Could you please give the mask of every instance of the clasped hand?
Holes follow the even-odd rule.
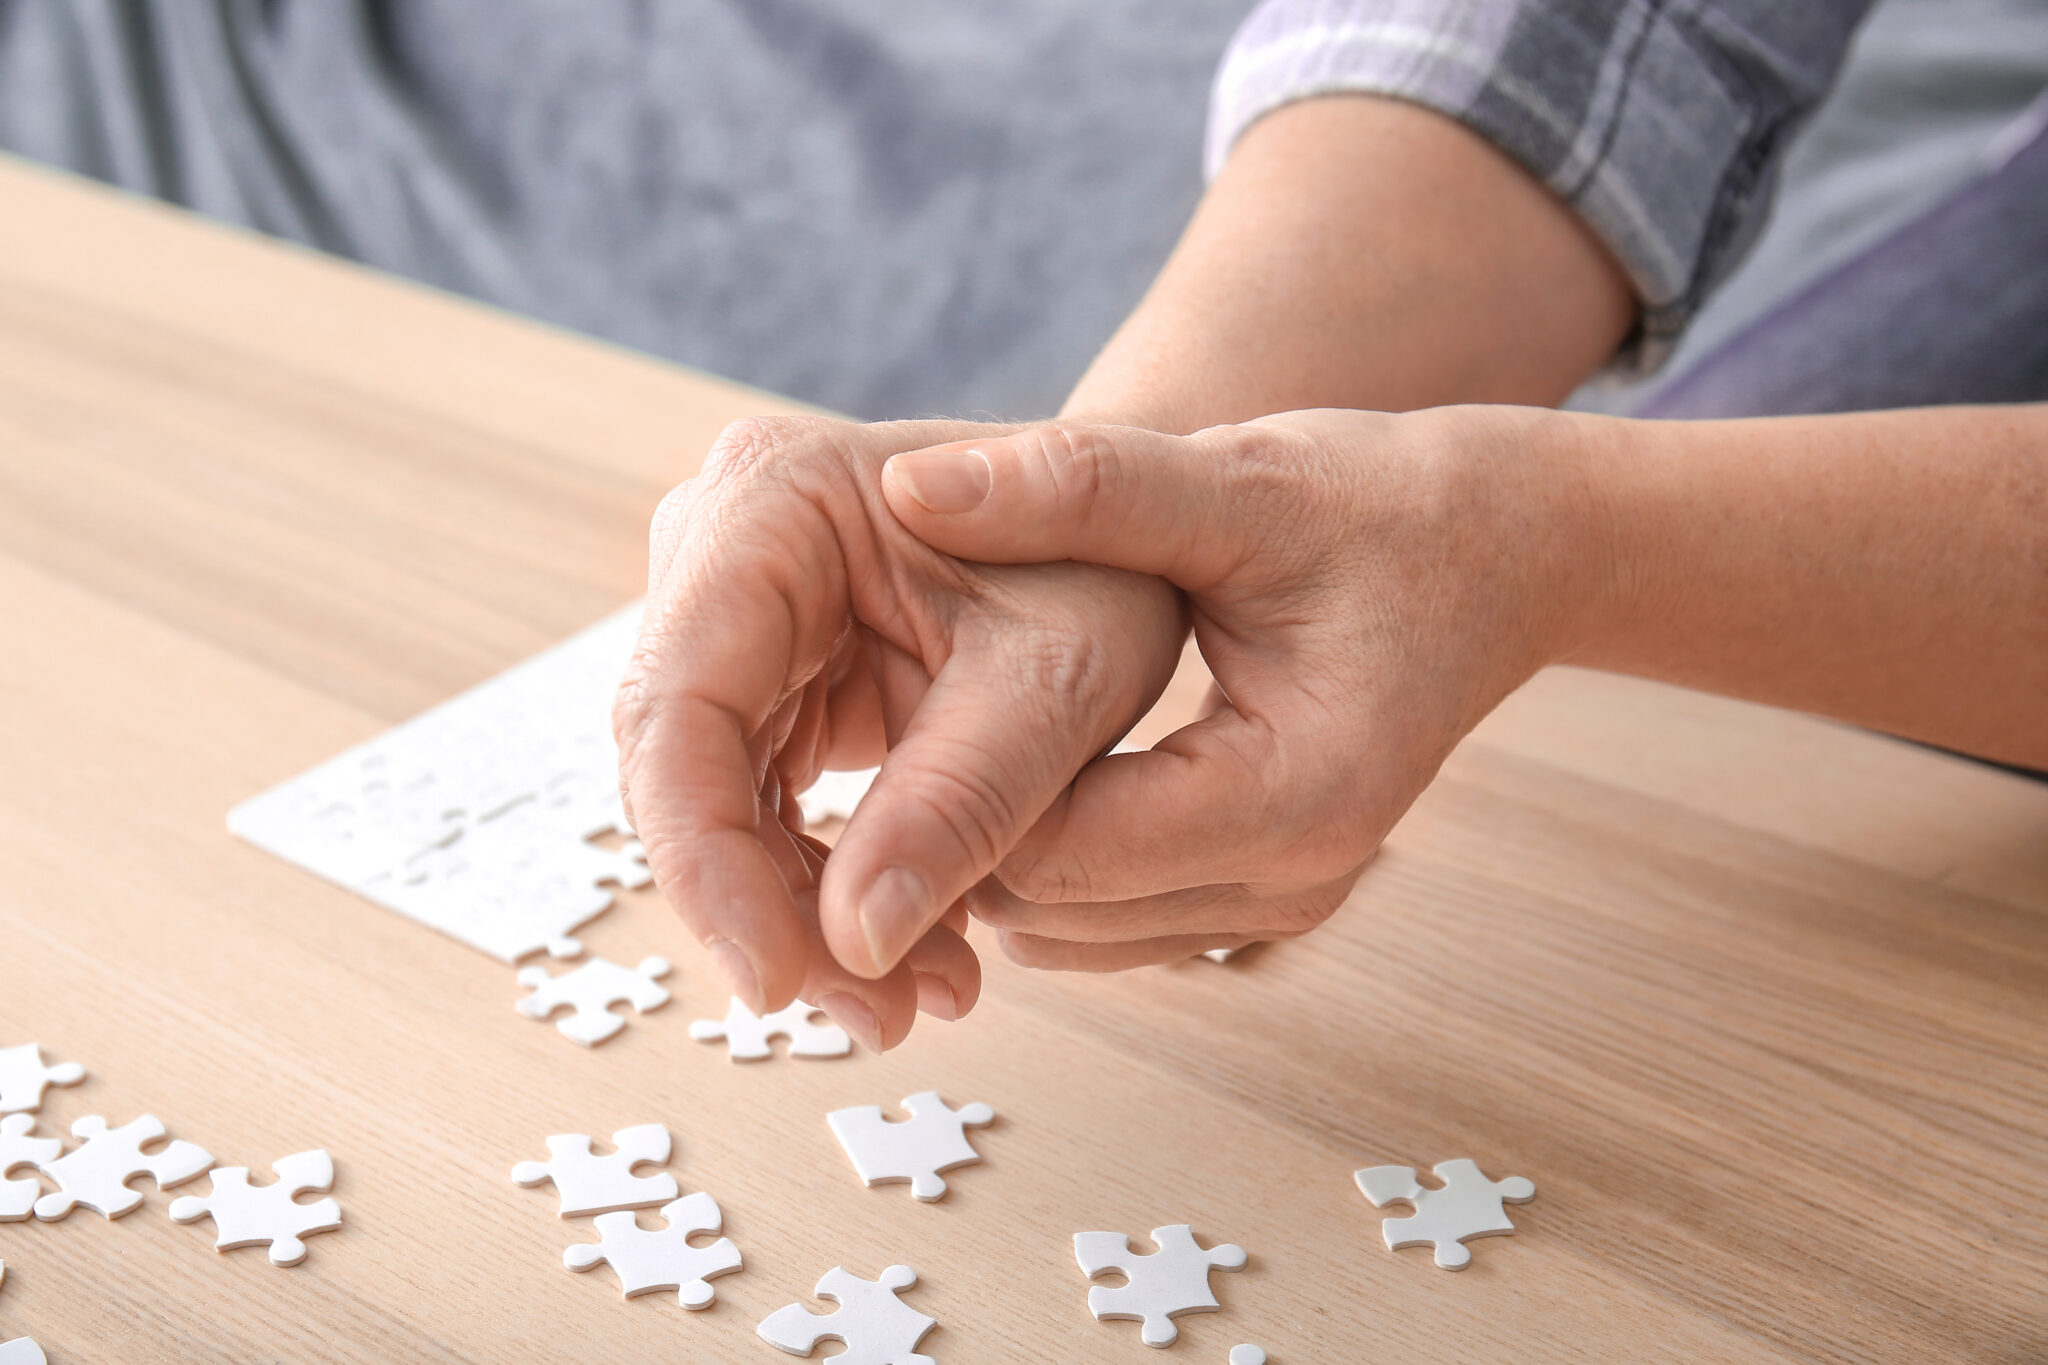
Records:
[[[1513,688],[1568,647],[1590,587],[1588,502],[1536,456],[1564,416],[1525,409],[1447,409],[1401,416],[1345,411],[1300,412],[1178,437],[1123,427],[757,420],[727,430],[699,475],[669,494],[655,520],[646,624],[615,710],[627,807],[664,893],[753,1008],[777,1008],[801,992],[875,1049],[901,1041],[918,1009],[951,1019],[975,1003],[980,969],[962,934],[965,911],[997,927],[1005,953],[1031,966],[1112,970],[1308,931],[1340,905],[1384,836],[1464,733]],[[1189,626],[1218,684],[1212,712],[1142,753],[1104,754],[1163,690]],[[831,852],[802,832],[793,797],[822,770],[878,763],[882,773]]]

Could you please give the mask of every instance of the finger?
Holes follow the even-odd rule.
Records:
[[[1191,591],[1213,585],[1244,561],[1257,517],[1246,515],[1259,483],[1242,475],[1257,468],[1253,456],[1283,437],[1249,428],[1217,428],[1186,438],[1132,428],[1053,424],[985,440],[954,443],[896,455],[884,465],[883,493],[899,521],[927,544],[960,558],[996,563],[1031,563],[1070,558],[1162,576]]]
[[[1181,621],[1165,586],[1135,579],[1117,591],[1157,594],[1156,610],[1120,613],[1114,639],[1092,636],[1069,620],[1032,623],[999,612],[984,629],[971,621],[956,629],[955,646],[837,843],[824,874],[820,903],[821,929],[838,960],[862,975],[883,973],[1008,852],[1081,766],[1122,731],[1162,688],[1175,658]]]
[[[958,977],[970,997],[978,989],[979,965],[969,949],[964,962],[944,944],[937,944],[927,953],[925,973],[936,983],[929,988],[908,961],[898,970],[876,980],[855,976],[840,966],[826,949],[815,925],[818,879],[831,851],[819,841],[790,827],[764,824],[760,842],[782,877],[809,932],[802,992],[803,998],[815,1004],[865,1049],[878,1052],[894,1047],[907,1036],[926,990],[951,995],[954,990],[952,978]]]
[[[913,974],[919,1011],[949,1021],[964,1017],[977,1003],[982,980],[978,956],[957,929],[944,919],[907,952],[902,965]]]
[[[1274,895],[1260,895],[1241,884],[1215,885],[1123,901],[1040,904],[1023,900],[994,878],[987,879],[968,894],[967,902],[975,917],[997,929],[1078,943],[1107,943],[1166,936],[1198,934],[1252,934],[1264,939],[1294,937],[1320,925],[1342,904],[1357,881],[1355,873],[1317,887]]]
[[[1182,961],[1211,950],[1241,948],[1260,939],[1242,934],[1168,936],[1105,944],[1075,943],[1004,930],[998,937],[1003,953],[1017,964],[1035,969],[1089,972],[1111,972]]]
[[[977,1004],[982,979],[979,960],[969,943],[950,927],[940,923],[907,952],[895,968],[880,978],[865,978],[846,971],[817,940],[803,993],[869,1051],[884,1052],[902,1044],[920,1011],[951,1022],[963,1016]]]
[[[1119,902],[1227,883],[1244,883],[1260,894],[1298,890],[1336,880],[1357,864],[1358,855],[1332,863],[1319,835],[1327,819],[1339,817],[1344,796],[1329,790],[1330,775],[1321,765],[1298,763],[1264,723],[1225,709],[1169,735],[1148,751],[1108,755],[1088,764],[1003,860],[996,874],[1012,892],[1032,903]]]
[[[749,525],[750,535],[732,534],[717,482],[699,479],[664,505],[663,534],[677,547],[650,603],[613,712],[624,788],[630,793],[634,826],[662,892],[714,958],[736,995],[757,1011],[785,1005],[800,988],[812,932],[756,831],[763,818],[758,798],[766,762],[749,748],[774,716],[796,657],[825,658],[844,626],[847,597],[842,557],[830,528]]]

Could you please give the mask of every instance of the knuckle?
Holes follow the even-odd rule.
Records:
[[[1017,828],[1017,810],[1009,793],[979,768],[965,764],[954,764],[924,772],[920,779],[897,793],[897,797],[927,822],[950,835],[962,860],[978,876],[995,866],[1013,829]]]
[[[1263,917],[1266,921],[1259,930],[1259,937],[1270,940],[1289,939],[1301,936],[1322,925],[1344,901],[1352,883],[1347,879],[1340,884],[1322,887],[1300,895],[1284,897],[1268,906]]]
[[[1043,617],[1018,642],[1013,661],[1017,682],[1029,696],[1045,699],[1065,715],[1082,717],[1091,722],[1102,718],[1125,720],[1124,716],[1107,717],[1107,711],[1125,686],[1125,677],[1110,647],[1098,632],[1088,629],[1078,615],[1065,611]]]
[[[997,877],[1007,889],[1024,902],[1039,904],[1058,904],[1098,900],[1086,869],[1051,849],[1017,849],[997,870]]]
[[[644,643],[635,647],[613,700],[611,722],[622,774],[630,773],[640,748],[653,724],[660,694],[653,681],[655,669],[648,650]]]
[[[998,939],[1001,950],[1010,961],[1022,967],[1043,970],[1056,969],[1065,964],[1059,941],[1012,930],[999,932]]]
[[[722,479],[742,477],[779,461],[792,447],[802,444],[835,425],[832,419],[797,416],[751,416],[726,424],[704,460],[703,469],[706,474]]]
[[[1063,519],[1088,512],[1115,482],[1120,468],[1113,443],[1095,428],[1054,424],[1034,432],[1050,486],[1054,514]]]

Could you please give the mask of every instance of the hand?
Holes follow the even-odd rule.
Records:
[[[653,524],[648,609],[614,712],[627,810],[661,889],[753,1010],[779,1008],[801,992],[872,1049],[893,1046],[907,1034],[918,1007],[947,1019],[967,1012],[979,991],[979,966],[963,938],[959,897],[992,869],[1080,769],[1149,708],[1172,673],[1186,628],[1177,594],[1159,579],[1085,565],[980,568],[932,551],[903,530],[881,499],[880,467],[893,452],[1007,429],[950,421],[863,426],[821,419],[762,419],[728,427],[697,476],[665,498]],[[883,758],[882,771],[832,851],[803,835],[794,797],[824,767],[866,767]]]
[[[1330,410],[1294,413],[1177,437],[1133,428],[1051,425],[895,456],[883,470],[887,502],[902,524],[936,549],[988,565],[1073,560],[1164,576],[1188,596],[1197,642],[1219,685],[1218,710],[1141,753],[1097,758],[1051,806],[968,905],[1001,932],[1006,953],[1027,965],[1106,971],[1306,932],[1338,907],[1381,841],[1466,731],[1538,668],[1569,649],[1597,581],[1595,500],[1540,457],[1582,420],[1537,409],[1465,408],[1396,415]]]

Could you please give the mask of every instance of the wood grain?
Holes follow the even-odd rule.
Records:
[[[553,641],[639,591],[645,518],[729,418],[792,405],[17,165],[0,162],[0,943],[0,1044],[36,1039],[91,1074],[45,1104],[44,1127],[151,1112],[233,1165],[329,1146],[347,1222],[290,1272],[169,1222],[159,1193],[131,1218],[0,1225],[0,1336],[34,1333],[55,1362],[779,1360],[752,1327],[837,1262],[866,1275],[908,1260],[943,1363],[1140,1359],[1135,1325],[1090,1319],[1070,1234],[1185,1221],[1251,1251],[1246,1272],[1216,1278],[1225,1314],[1184,1319],[1178,1358],[1219,1362],[1234,1341],[1261,1342],[1277,1365],[1337,1360],[2038,1361],[2048,1346],[2048,787],[1817,721],[1614,678],[1557,671],[1525,688],[1457,753],[1342,913],[1320,933],[1241,958],[1102,979],[1047,976],[992,962],[983,1008],[887,1057],[735,1067],[685,1029],[723,1004],[707,966],[653,895],[629,895],[586,936],[606,956],[671,955],[678,1001],[589,1053],[517,1014],[506,968],[238,844],[222,828],[229,805]],[[561,1269],[562,1247],[595,1234],[507,1176],[554,1131],[604,1132],[648,1120],[675,1131],[682,1187],[715,1194],[747,1262],[703,1315]],[[1537,1182],[1515,1238],[1482,1243],[1463,1275],[1385,1251],[1351,1169],[1459,1157]],[[942,1205],[859,1186],[823,1124],[827,1109],[931,1089],[999,1112]]]

